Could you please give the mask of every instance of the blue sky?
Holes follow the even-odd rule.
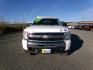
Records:
[[[0,0],[0,17],[3,17],[5,20],[10,21],[23,21],[25,19],[26,22],[33,22],[33,20],[34,20],[36,16],[51,16],[58,17],[60,20],[65,21],[78,21],[91,20],[89,21],[93,20],[93,0]]]

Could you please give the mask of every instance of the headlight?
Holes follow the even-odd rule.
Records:
[[[28,39],[28,32],[23,32],[23,37],[24,39]]]
[[[70,37],[70,32],[65,32],[64,35],[65,39],[64,37],[65,40],[69,40],[71,36]]]

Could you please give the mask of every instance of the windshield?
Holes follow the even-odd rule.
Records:
[[[36,19],[33,24],[34,25],[59,25],[58,20],[59,19],[40,19],[38,20]]]

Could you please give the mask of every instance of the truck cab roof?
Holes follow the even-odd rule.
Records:
[[[47,16],[38,16],[35,18],[40,19],[58,19],[58,18]]]

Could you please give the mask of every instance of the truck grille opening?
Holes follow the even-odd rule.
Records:
[[[33,33],[33,35],[64,35],[64,33]]]
[[[28,36],[28,40],[32,40],[45,41],[59,41],[64,39],[64,33],[33,33],[33,36],[32,37]]]
[[[65,38],[46,38],[48,39],[40,38],[33,38],[29,37],[29,40],[34,40],[45,41],[52,41],[63,40]]]

